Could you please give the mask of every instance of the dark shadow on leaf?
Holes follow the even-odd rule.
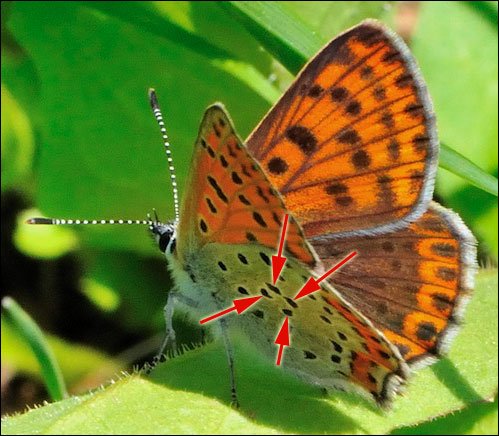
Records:
[[[482,1],[466,1],[462,3],[469,7],[478,14],[482,16],[485,20],[497,30],[498,15],[497,6],[492,5],[492,2]]]
[[[489,402],[474,404],[467,407],[460,411],[438,418],[433,421],[410,427],[402,427],[390,433],[393,435],[423,435],[468,434],[476,434],[476,428],[474,428],[482,419],[490,415],[497,413],[498,403],[497,395],[494,402]],[[491,424],[488,431],[493,432],[495,427]],[[480,430],[488,430],[482,425]]]
[[[448,358],[440,361],[431,367],[432,370],[437,377],[455,396],[465,403],[469,403],[479,401],[483,401],[483,399],[461,374],[454,364]]]
[[[235,350],[236,384],[240,406],[238,412],[259,423],[286,432],[311,434],[322,433],[368,433],[362,422],[355,421],[333,406],[335,402],[348,403],[355,407],[364,406],[370,413],[374,412],[383,415],[382,411],[357,395],[331,390],[326,397],[320,388],[308,385],[279,369],[273,367],[241,346],[236,344]],[[183,355],[161,364],[148,376],[149,380],[175,390],[191,391],[216,399],[228,406],[230,402],[229,373],[225,354],[222,345],[218,342],[188,352]]]
[[[207,39],[186,30],[169,19],[168,13],[162,10],[161,6],[145,3],[132,3],[125,8],[121,7],[110,2],[104,2],[100,3],[93,3],[85,5],[86,6],[127,22],[137,27],[161,37],[182,45],[185,49],[211,58],[228,59],[232,57],[228,52],[213,44]]]

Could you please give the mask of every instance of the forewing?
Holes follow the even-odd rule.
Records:
[[[204,245],[210,242],[217,242],[225,244],[257,244],[276,249],[279,243],[282,221],[286,212],[280,195],[272,186],[260,166],[249,154],[235,132],[232,123],[223,107],[219,104],[209,107],[205,112],[195,146],[187,190],[183,197],[181,219],[178,232],[177,247],[180,257],[185,259],[189,253],[196,253]],[[302,231],[291,216],[288,224],[285,251],[310,267],[314,267],[316,262],[313,254],[303,236]]]
[[[371,20],[364,22],[334,39],[308,63],[291,86],[247,140],[248,151],[262,164],[270,180],[283,196],[285,204],[302,226],[307,237],[337,237],[385,232],[401,228],[415,220],[425,211],[432,194],[438,154],[438,143],[431,101],[414,59],[401,39],[379,23]]]

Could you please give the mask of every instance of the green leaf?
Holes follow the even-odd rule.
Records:
[[[224,13],[217,7],[215,3],[207,2],[201,5],[195,2],[137,2],[129,3],[126,8],[114,2],[84,2],[90,8],[95,9],[130,23],[134,26],[180,44],[187,50],[212,59],[212,64],[218,67],[243,82],[251,89],[272,103],[280,96],[275,94],[275,90],[261,73],[270,74],[270,57],[259,50],[255,41],[243,28],[235,29],[235,23],[231,16]],[[232,37],[228,38],[213,32],[213,28],[227,28],[231,28]]]
[[[440,166],[458,175],[472,184],[497,197],[498,195],[498,179],[486,173],[466,158],[444,144],[441,144],[440,155]]]
[[[30,347],[37,359],[45,382],[46,387],[52,399],[59,400],[67,396],[66,389],[59,366],[52,351],[41,330],[30,316],[10,297],[4,297],[2,300],[2,309],[7,318],[13,325],[17,329],[18,333]]]
[[[440,139],[454,151],[465,157],[490,175],[479,175],[484,171],[474,171],[465,160],[456,160],[444,147],[441,151],[442,165],[447,171],[439,171],[437,177],[436,192],[449,206],[458,211],[462,217],[473,229],[477,237],[485,242],[492,255],[497,259],[498,228],[497,223],[497,199],[467,184],[466,180],[497,197],[498,145],[498,45],[497,12],[494,25],[476,6],[486,2],[422,2],[416,29],[412,38],[411,48],[422,70],[435,106]],[[467,174],[464,180],[455,175],[462,175],[461,170]],[[479,182],[474,176],[480,177]]]
[[[25,183],[28,176],[32,168],[32,161],[34,146],[34,139],[29,118],[16,101],[6,87],[2,83],[1,92],[1,159],[2,163],[1,170],[1,174],[2,182],[1,187],[2,191],[17,185]]]
[[[320,388],[307,385],[263,359],[252,347],[237,338],[235,350],[237,385],[241,409],[235,410],[229,406],[229,378],[225,353],[221,343],[217,342],[185,353],[162,364],[148,376],[136,374],[116,381],[88,395],[45,406],[18,416],[7,418],[2,423],[2,434],[36,433],[34,432],[102,434],[111,432],[121,434],[195,433],[199,434],[284,433],[306,434],[325,433],[337,434],[344,433],[381,434],[403,426],[412,425],[461,409],[467,405],[491,399],[497,388],[497,291],[498,281],[497,270],[484,270],[479,273],[475,294],[468,307],[463,329],[454,341],[449,357],[421,371],[411,379],[405,396],[396,400],[392,411],[385,413],[356,395],[333,391],[326,398]]]
[[[59,226],[36,226],[27,224],[26,220],[32,217],[41,215],[37,209],[27,209],[18,215],[17,222],[13,237],[16,247],[29,256],[47,259],[59,257],[77,248],[78,246],[78,239],[73,230],[67,227]]]
[[[280,3],[272,1],[268,2],[258,1],[231,1],[220,4],[226,9],[231,12],[233,16],[238,18],[241,22],[264,47],[270,53],[292,73],[297,73],[308,59],[317,52],[324,40],[303,22],[290,14]]]
[[[93,290],[87,286],[91,284],[111,294],[110,298],[118,304],[109,310],[109,317],[121,325],[121,328],[131,332],[143,330],[158,332],[164,328],[164,316],[161,309],[166,302],[167,291],[173,286],[163,259],[152,259],[139,256],[134,253],[126,253],[113,250],[96,250],[85,254],[86,271],[83,286],[83,292],[90,297]]]
[[[470,7],[475,9],[477,13],[481,14],[483,18],[489,21],[492,26],[497,27],[498,19],[498,5],[497,1],[467,1],[463,3],[465,3]]]
[[[45,334],[46,339],[61,369],[64,379],[70,387],[78,385],[79,390],[82,386],[89,386],[89,382],[105,381],[127,366],[124,362],[113,359],[87,346],[69,342],[51,334]],[[3,317],[1,321],[1,357],[3,365],[9,368],[13,368],[18,372],[29,375],[44,382],[39,363],[29,346],[19,334],[16,328]]]
[[[494,402],[478,403],[456,412],[413,427],[404,427],[396,430],[389,434],[398,435],[440,435],[452,433],[462,435],[484,435],[497,433],[498,423],[498,401],[497,394]]]

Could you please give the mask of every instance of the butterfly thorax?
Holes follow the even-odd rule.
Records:
[[[207,283],[205,279],[210,276],[209,272],[204,269],[202,265],[199,265],[199,253],[191,253],[184,256],[180,255],[177,245],[177,225],[174,221],[168,223],[153,223],[150,228],[160,250],[165,256],[167,260],[167,264],[175,284],[174,292],[175,292],[179,301],[187,304],[201,315],[217,310],[219,305],[224,303],[219,299],[214,297],[218,292],[214,283]]]

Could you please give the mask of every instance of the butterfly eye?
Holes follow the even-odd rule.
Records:
[[[165,253],[171,240],[173,236],[173,232],[171,230],[167,230],[167,231],[159,235],[158,243],[160,251],[164,253]],[[175,244],[175,240],[173,240],[171,245]],[[170,251],[174,250],[172,248]]]
[[[150,230],[154,238],[158,244],[160,251],[165,254],[168,249],[170,253],[174,251],[176,243],[176,239],[174,235],[174,225],[170,224],[162,223],[158,221],[154,221],[150,226]]]

